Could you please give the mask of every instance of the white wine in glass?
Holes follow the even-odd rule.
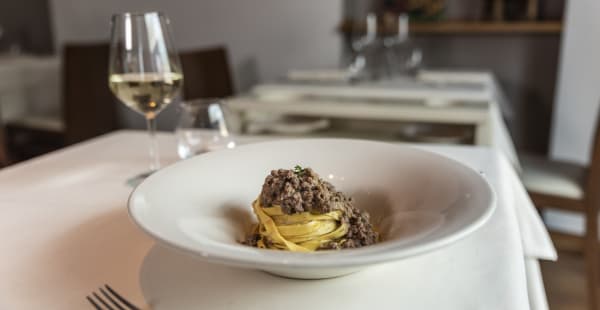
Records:
[[[155,135],[156,129],[156,117],[165,107],[178,98],[182,87],[183,76],[178,55],[171,38],[168,19],[164,14],[156,12],[148,12],[146,13],[126,13],[114,15],[112,19],[112,28],[109,67],[109,86],[116,97],[126,105],[146,118],[150,140],[149,152],[151,157],[150,174],[160,168],[158,149]],[[139,176],[144,177],[150,173]]]
[[[171,103],[178,94],[182,83],[182,75],[179,73],[166,73],[162,74],[152,73],[143,74],[135,73],[127,73],[123,74],[112,74],[109,79],[111,90],[125,105],[138,112],[146,116],[154,117],[159,112],[167,105]]]

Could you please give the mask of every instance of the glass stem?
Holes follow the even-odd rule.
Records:
[[[156,135],[156,117],[146,117],[147,125],[149,136],[149,153],[151,161],[150,164],[150,168],[151,172],[155,172],[160,168],[159,153],[158,145]]]

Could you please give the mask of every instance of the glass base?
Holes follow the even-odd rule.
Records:
[[[156,171],[148,171],[143,173],[142,173],[135,176],[126,180],[126,184],[131,187],[134,188],[138,186],[141,182],[155,172]]]

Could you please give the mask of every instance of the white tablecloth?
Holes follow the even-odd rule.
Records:
[[[488,223],[478,231],[453,245],[424,255],[393,263],[374,267],[350,276],[321,281],[301,281],[278,278],[258,272],[205,264],[173,251],[153,246],[154,242],[131,223],[127,216],[126,201],[131,189],[125,185],[125,180],[147,168],[147,138],[143,132],[121,131],[21,164],[0,171],[0,232],[3,237],[0,247],[3,258],[0,264],[0,309],[87,309],[84,297],[103,283],[108,283],[137,303],[143,304],[142,288],[147,300],[158,309],[184,309],[192,303],[202,309],[282,309],[321,309],[326,306],[341,305],[348,309],[399,309],[531,309],[546,309],[546,300],[537,263],[540,258],[554,259],[556,254],[547,234],[508,161],[500,154],[488,148],[445,146],[422,146],[427,149],[455,158],[484,173],[498,194],[498,208]],[[164,164],[176,160],[174,136],[159,135]],[[311,302],[293,294],[316,297]],[[240,138],[240,142],[250,142],[258,139]]]

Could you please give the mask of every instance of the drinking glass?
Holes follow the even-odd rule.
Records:
[[[183,76],[177,52],[172,42],[169,21],[164,14],[157,12],[149,12],[145,13],[129,13],[117,14],[112,17],[112,25],[109,66],[109,86],[112,91],[126,106],[146,117],[148,131],[150,139],[149,153],[151,160],[149,174],[160,168],[158,147],[156,139],[156,117],[163,109],[177,98],[182,87]]]
[[[202,153],[227,148],[234,148],[236,144],[228,128],[226,120],[227,109],[224,103],[219,99],[197,99],[180,103],[180,111],[179,120],[175,131],[178,143],[177,148],[179,157],[183,159]]]
[[[371,65],[370,60],[367,64],[367,58],[370,58],[373,51],[373,46],[376,45],[377,37],[377,18],[375,13],[368,13],[363,21],[362,15],[358,16],[356,21],[353,22],[351,36],[351,48],[353,57],[349,67],[349,70],[355,79],[359,79],[367,75],[368,68],[367,65]]]
[[[405,75],[415,75],[420,67],[422,60],[422,54],[421,49],[409,38],[409,17],[407,14],[403,13],[397,17],[397,35],[386,37],[383,42],[386,48],[385,54],[394,74]]]
[[[365,16],[364,23],[360,18],[358,22],[353,25],[357,29],[352,31],[354,38],[351,45],[354,53],[354,58],[349,68],[350,73],[358,80],[363,79],[373,80],[389,78],[391,76],[390,65],[385,54],[386,48],[380,34],[378,17],[374,12],[370,12]]]

